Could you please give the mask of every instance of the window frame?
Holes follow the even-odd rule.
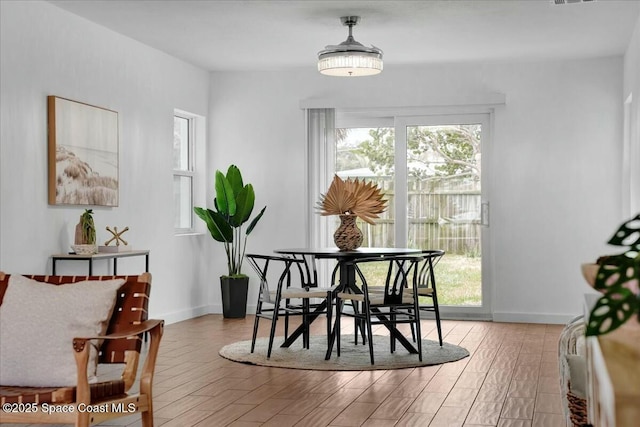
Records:
[[[187,161],[187,169],[173,169],[173,183],[176,177],[188,177],[191,181],[189,198],[190,202],[189,210],[190,214],[189,219],[190,227],[174,227],[174,232],[176,235],[185,234],[190,234],[195,232],[195,218],[193,210],[195,203],[196,174],[195,157],[196,135],[196,116],[186,112],[178,110],[174,110],[173,117],[187,120],[188,126],[187,148],[188,152]],[[177,213],[179,212],[174,212],[174,225]],[[174,131],[175,133],[175,124]]]
[[[428,126],[442,124],[458,124],[462,121],[476,121],[482,124],[483,134],[482,138],[483,170],[490,171],[492,129],[494,118],[494,109],[490,107],[478,106],[476,107],[430,108],[406,111],[401,108],[380,110],[336,109],[335,114],[334,128],[365,127],[391,127],[395,129],[396,144],[395,148],[398,159],[396,163],[396,182],[407,180],[406,161],[406,126]],[[494,277],[491,250],[491,235],[488,220],[488,202],[490,198],[490,176],[483,176],[481,201],[482,213],[482,303],[478,306],[442,306],[439,313],[446,318],[487,320],[492,318],[495,295],[492,284]],[[390,208],[395,209],[396,227],[396,246],[403,247],[407,245],[408,218],[406,216],[406,188],[396,186],[396,196],[401,202]],[[324,163],[325,175],[331,176],[335,172],[330,161],[326,159]],[[322,230],[314,230],[314,238],[319,239],[317,235]],[[319,163],[315,158],[310,164]]]

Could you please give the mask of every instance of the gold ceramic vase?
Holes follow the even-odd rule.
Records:
[[[342,214],[344,215],[339,215],[341,223],[334,233],[334,244],[342,251],[347,251],[354,250],[360,247],[363,241],[363,235],[361,231],[357,226],[356,221],[357,216],[352,214]]]

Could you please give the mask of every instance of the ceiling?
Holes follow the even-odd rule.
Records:
[[[624,54],[640,12],[640,0],[605,0],[559,5],[550,0],[482,0],[362,1],[311,0],[307,1],[233,1],[203,0],[196,1],[108,0],[49,0],[56,6],[205,69],[214,71],[280,69],[295,67],[315,67],[318,52],[326,45],[340,43],[347,38],[348,29],[340,24],[340,16],[361,15],[361,23],[353,29],[354,38],[365,45],[375,45],[384,51],[385,68],[403,64],[412,64],[489,61],[533,60],[598,57]]]

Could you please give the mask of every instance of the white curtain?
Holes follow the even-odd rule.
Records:
[[[310,247],[327,247],[334,246],[333,242],[329,240],[328,223],[328,217],[324,217],[318,214],[316,207],[321,193],[326,192],[334,174],[335,144],[335,109],[329,108],[312,108],[306,110],[307,158],[308,163],[307,202],[308,212],[307,241]]]

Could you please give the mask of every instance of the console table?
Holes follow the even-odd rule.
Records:
[[[56,265],[57,261],[88,261],[89,265],[89,276],[93,276],[93,264],[94,260],[113,259],[113,275],[117,275],[117,258],[144,256],[145,258],[145,272],[149,272],[149,250],[130,250],[132,251],[108,253],[100,253],[87,255],[75,254],[60,254],[52,255],[52,274],[56,276]]]
[[[595,427],[626,427],[637,426],[640,414],[640,329],[635,317],[611,333],[595,337],[586,337],[587,365],[587,400],[589,422]],[[585,308],[586,320],[590,309],[599,295],[590,295],[586,295]]]

